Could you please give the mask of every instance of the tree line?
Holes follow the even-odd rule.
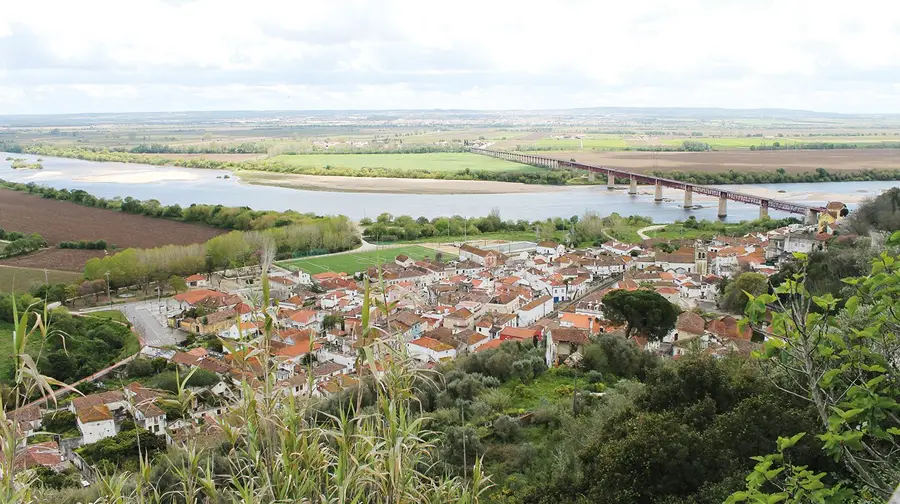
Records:
[[[108,245],[106,241],[101,239],[93,241],[88,240],[68,241],[62,241],[57,244],[57,248],[63,249],[97,250],[106,250]],[[115,249],[115,246],[110,247]]]
[[[818,168],[814,171],[808,171],[797,173],[789,173],[783,168],[779,168],[773,172],[751,171],[706,172],[665,171],[657,170],[652,172],[653,176],[704,185],[729,184],[795,183],[839,182],[858,181],[881,181],[900,180],[900,170],[886,170],[868,169],[856,171],[835,171],[831,172],[823,168]]]
[[[750,146],[750,151],[793,150],[822,150],[845,149],[855,149],[859,148],[868,149],[877,149],[896,148],[900,147],[900,142],[885,142],[885,141],[874,143],[826,142],[805,142],[795,143],[791,142],[783,143],[776,141],[771,144],[755,145]]]
[[[10,182],[0,179],[0,187],[38,195],[48,199],[67,201],[85,206],[125,212],[133,214],[207,225],[226,229],[243,230],[260,230],[297,224],[306,224],[323,218],[313,213],[302,213],[290,210],[284,212],[260,210],[254,210],[248,207],[228,207],[221,205],[194,204],[183,208],[179,204],[163,205],[157,200],[153,199],[143,201],[130,197],[103,198],[95,196],[83,190],[58,189],[33,183]]]
[[[0,240],[9,242],[5,244],[0,244],[0,257],[11,257],[30,253],[48,246],[46,241],[39,233],[33,233],[28,235],[21,232],[9,231],[0,228]]]
[[[183,276],[199,273],[210,274],[217,271],[258,266],[265,254],[272,254],[274,259],[284,259],[302,255],[309,255],[310,251],[334,252],[356,248],[360,243],[359,237],[352,223],[345,216],[320,218],[303,224],[297,224],[260,231],[235,231],[212,238],[204,244],[170,245],[149,249],[126,249],[116,254],[100,258],[92,258],[85,264],[84,277],[87,281],[103,282],[108,271],[110,286],[114,288],[138,285],[147,293],[153,284],[162,285],[174,275]]]

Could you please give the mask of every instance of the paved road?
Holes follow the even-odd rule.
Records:
[[[651,225],[637,230],[637,233],[641,239],[647,240],[652,238],[645,233],[650,232],[657,230],[662,229],[666,227],[665,225]]]
[[[149,346],[162,346],[173,345],[185,339],[186,334],[168,327],[166,323],[164,312],[160,312],[160,304],[153,300],[148,301],[140,301],[122,304],[115,304],[110,307],[98,307],[98,309],[115,309],[121,311],[129,321],[133,324],[135,329],[144,339],[145,344]]]

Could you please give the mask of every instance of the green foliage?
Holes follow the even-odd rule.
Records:
[[[608,319],[614,322],[627,324],[626,329],[626,336],[630,337],[633,333],[644,335],[651,340],[660,340],[670,331],[674,328],[680,310],[659,294],[654,291],[640,289],[633,291],[618,289],[605,294],[602,301],[604,313]]]
[[[773,293],[752,297],[747,309],[749,321],[757,325],[766,317],[770,305],[780,303],[780,309],[771,313],[770,334],[763,351],[756,353],[773,371],[793,377],[792,393],[809,400],[820,416],[820,439],[826,452],[844,464],[845,468],[881,498],[887,499],[900,477],[900,468],[896,448],[900,434],[900,402],[900,386],[896,380],[900,360],[900,261],[885,252],[873,263],[870,274],[864,277],[843,279],[855,291],[844,301],[829,293],[821,296],[811,295],[804,285],[805,275],[802,271],[785,280]]]
[[[166,442],[164,437],[158,436],[142,429],[132,429],[130,430],[123,430],[114,436],[78,448],[77,452],[88,462],[107,472],[119,471],[129,468],[136,469],[139,458],[139,453],[151,458],[156,454],[166,449]]]
[[[44,415],[42,422],[42,429],[48,432],[58,434],[62,434],[73,431],[77,432],[76,415],[68,410],[63,410]]]
[[[592,383],[600,381],[594,373],[598,373],[601,379],[604,374],[610,374],[618,377],[632,379],[636,378],[643,380],[652,369],[658,364],[658,360],[648,353],[643,351],[634,341],[628,340],[615,335],[603,334],[584,347],[581,367],[588,371],[588,378]]]
[[[61,249],[72,249],[95,250],[107,250],[107,244],[105,240],[88,241],[84,240],[80,240],[78,241],[63,241],[58,243],[57,247]]]
[[[26,236],[21,233],[7,232],[6,239],[11,241],[0,250],[0,257],[11,257],[26,254],[38,250],[47,246],[46,240],[40,235],[36,233]]]
[[[148,387],[169,391],[174,393],[178,391],[178,383],[175,371],[170,371],[158,374],[148,381]],[[208,387],[216,384],[221,381],[215,373],[201,369],[195,369],[184,385],[190,387]]]
[[[750,272],[746,272],[739,275],[733,280],[729,281],[726,285],[724,293],[719,302],[719,306],[724,309],[734,312],[743,313],[748,301],[748,294],[752,296],[757,296],[768,291],[768,281],[766,276],[760,273]]]

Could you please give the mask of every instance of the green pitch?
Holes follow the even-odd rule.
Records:
[[[388,248],[372,251],[288,260],[277,262],[278,265],[291,270],[303,270],[311,274],[327,272],[342,272],[350,274],[366,270],[367,268],[388,262],[393,262],[396,256],[405,255],[415,260],[427,258],[434,258],[437,252],[435,250],[419,246],[403,246],[405,247]]]

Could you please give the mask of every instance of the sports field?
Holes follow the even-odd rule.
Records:
[[[416,260],[428,257],[433,259],[437,251],[419,246],[402,246],[404,247],[387,248],[375,251],[332,255],[328,256],[289,260],[278,262],[278,265],[291,270],[301,269],[311,274],[326,272],[342,272],[350,274],[366,270],[367,268],[388,262],[392,262],[397,255],[405,255]]]
[[[512,162],[470,153],[429,153],[417,154],[392,153],[390,154],[289,154],[274,156],[269,161],[308,168],[346,168],[350,169],[377,168],[403,170],[425,170],[433,172],[457,172],[466,170],[479,171],[539,172],[547,169]]]

